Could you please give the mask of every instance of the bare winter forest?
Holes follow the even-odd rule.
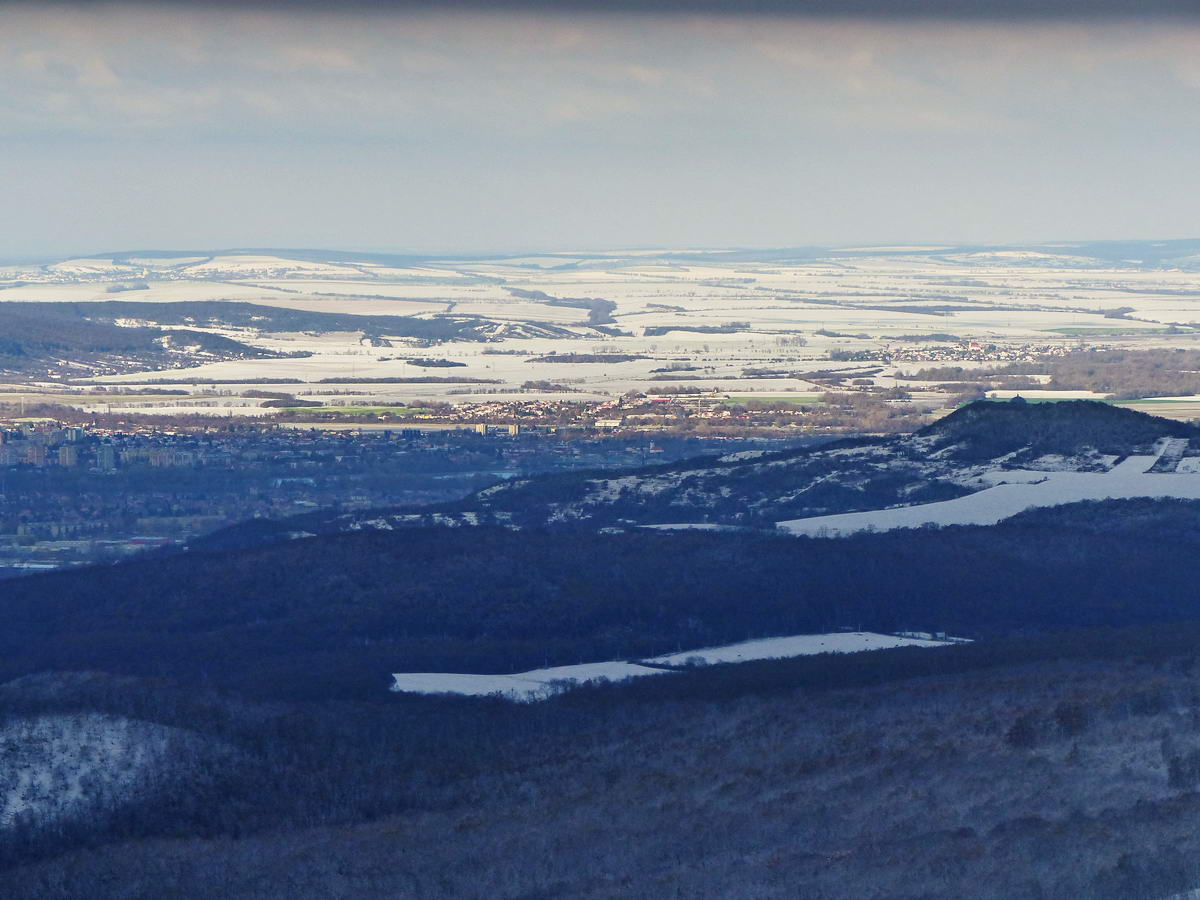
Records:
[[[91,886],[116,899],[161,896],[487,898],[581,897],[842,898],[1160,898],[1200,881],[1198,837],[1190,824],[1200,812],[1200,675],[1195,655],[1157,653],[1143,637],[1144,661],[1094,658],[1036,661],[847,689],[765,689],[751,682],[694,684],[686,697],[621,696],[617,687],[553,701],[545,710],[479,708],[480,718],[505,737],[490,742],[491,763],[467,762],[461,751],[479,742],[459,720],[441,733],[458,747],[424,737],[428,755],[397,768],[377,764],[372,776],[405,779],[404,809],[351,824],[331,822],[281,831],[152,837],[103,843],[5,873],[6,895],[15,898],[78,898]],[[311,764],[328,737],[319,720],[269,727],[271,713],[262,709],[264,740],[278,748],[306,728],[317,747],[291,751]],[[325,776],[357,793],[373,787],[342,768],[354,764],[345,751],[330,752]]]

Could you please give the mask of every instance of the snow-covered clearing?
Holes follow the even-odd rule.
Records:
[[[548,698],[558,692],[561,686],[576,685],[599,680],[622,681],[637,677],[667,674],[670,670],[617,661],[604,662],[540,669],[512,675],[487,675],[444,673],[409,673],[393,674],[392,691],[428,694],[458,694],[468,696],[484,696],[495,695],[521,702],[531,702]]]
[[[945,641],[928,640],[866,632],[838,632],[840,633],[788,636],[747,641],[736,644],[670,654],[647,659],[645,662],[676,666],[699,662],[707,664],[739,662],[768,659],[786,658],[824,653],[849,653],[906,646],[925,647],[938,647],[947,645]]]
[[[1180,450],[1176,440],[1162,440],[1154,456],[1130,456],[1106,473],[1016,470],[985,473],[979,480],[994,486],[952,500],[913,506],[805,518],[776,523],[778,528],[796,535],[837,537],[867,530],[883,531],[932,525],[992,525],[1030,508],[1050,507],[1091,500],[1150,498],[1200,499],[1200,479],[1191,469],[1154,473],[1148,471],[1165,452]]]
[[[546,699],[569,687],[596,681],[623,681],[633,678],[674,673],[679,669],[653,667],[742,662],[754,660],[787,658],[825,653],[849,653],[907,646],[922,647],[948,646],[950,641],[930,640],[865,632],[801,635],[754,640],[727,645],[668,654],[644,660],[649,665],[633,662],[613,661],[547,668],[510,675],[486,675],[451,673],[399,673],[393,675],[392,691],[427,694],[452,694],[468,696],[496,696],[519,702],[533,702]]]
[[[1113,330],[1138,332],[1138,347],[1188,347],[1195,337],[1184,328],[1169,334],[1160,326],[1200,322],[1200,262],[1184,260],[1170,268],[1116,266],[1062,249],[904,250],[884,248],[786,263],[706,253],[703,259],[658,258],[659,252],[541,253],[507,259],[382,261],[378,258],[258,252],[169,258],[152,256],[77,258],[53,264],[6,267],[0,274],[0,302],[89,302],[241,301],[301,311],[422,317],[449,315],[487,320],[473,336],[489,339],[438,343],[438,355],[471,366],[457,374],[498,380],[508,390],[538,380],[570,384],[600,398],[664,387],[674,364],[689,364],[683,386],[761,399],[822,390],[803,378],[804,373],[829,368],[833,351],[860,355],[851,367],[872,368],[876,387],[893,387],[896,370],[913,371],[940,362],[965,367],[996,364],[996,359],[974,359],[962,344],[997,345],[1009,360],[1054,345],[1073,348],[1082,329],[1102,343]],[[281,335],[248,330],[237,338],[265,349],[312,352],[310,359],[233,360],[179,371],[180,379],[382,377],[403,372],[402,354],[422,351],[418,341],[378,332],[368,339],[358,332],[329,340],[310,334]],[[563,356],[609,352],[645,357],[622,363],[527,363],[553,350]],[[561,305],[564,298],[601,298],[614,304],[607,332],[589,327],[586,305]],[[468,400],[455,385],[430,383],[411,394],[456,403]],[[940,408],[947,396],[901,381],[920,407]],[[1191,418],[1195,410],[1160,406],[1152,411]],[[921,344],[910,336],[936,333],[956,338]],[[1118,304],[1133,311],[1119,321],[1105,316]],[[110,380],[142,380],[170,373],[118,375]],[[1073,392],[1025,393],[1032,398],[1061,399]],[[364,396],[378,396],[389,387],[364,386]],[[777,370],[787,375],[757,378],[754,370]],[[371,346],[375,338],[390,340],[393,346]],[[199,322],[190,328],[222,333]]]

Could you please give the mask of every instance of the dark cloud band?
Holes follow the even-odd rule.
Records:
[[[1200,18],[1200,0],[132,0],[140,5],[184,8],[264,9],[285,11],[330,13],[364,11],[427,11],[652,14],[711,14],[735,16],[777,15],[811,17],[909,19],[969,19],[1007,21],[1031,19]],[[112,0],[79,0],[78,6],[107,6]]]

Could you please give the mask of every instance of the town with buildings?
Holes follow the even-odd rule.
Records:
[[[0,576],[100,561],[116,561],[143,550],[177,544],[227,525],[256,518],[279,518],[323,508],[348,510],[445,502],[504,479],[546,471],[629,467],[754,446],[789,446],[789,442],[675,435],[562,435],[510,425],[441,429],[427,427],[300,429],[239,422],[190,426],[127,425],[120,428],[63,424],[48,419],[0,426]]]

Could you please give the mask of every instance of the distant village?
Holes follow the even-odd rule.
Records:
[[[834,349],[830,358],[841,361],[881,362],[886,364],[912,362],[1031,362],[1042,359],[1066,356],[1076,348],[1063,343],[1047,344],[1000,344],[970,340],[954,340],[948,343],[928,341],[937,336],[915,336],[912,342],[885,344],[882,348],[858,350]]]

